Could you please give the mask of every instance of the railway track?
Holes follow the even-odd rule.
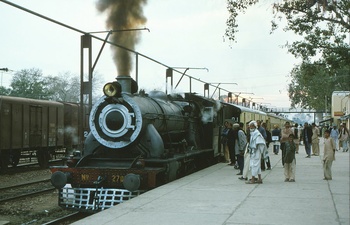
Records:
[[[66,224],[70,224],[74,222],[82,219],[92,214],[88,214],[79,212],[74,212],[74,213],[67,215],[61,217],[48,222],[41,224],[44,225],[57,225]]]
[[[0,209],[1,219],[8,221],[12,224],[30,224],[34,225],[47,223],[48,224],[70,224],[89,215],[72,213],[72,211],[65,210],[58,206],[57,201],[57,194],[55,190],[52,186],[49,177],[44,175],[46,173],[39,173],[36,177],[32,174],[38,174],[34,171],[22,174],[23,175],[18,174],[2,177],[2,186],[0,186]],[[26,177],[28,179],[21,179],[22,176]],[[33,182],[28,182],[29,180],[33,180]]]
[[[19,199],[33,196],[44,193],[50,192],[56,189],[51,185],[50,180],[51,179],[44,179],[46,180],[42,180],[33,182],[25,183],[17,185],[5,187],[0,188],[1,195],[0,198],[0,203]]]
[[[5,170],[0,170],[0,176],[5,174],[12,175],[18,173],[30,171],[40,170],[44,169],[38,166],[39,165],[38,162],[27,162],[25,163],[21,163],[14,167],[9,167]],[[55,165],[62,165],[63,163],[63,159],[53,159],[55,160],[50,160],[49,163],[50,166]]]

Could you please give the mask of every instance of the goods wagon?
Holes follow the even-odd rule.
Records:
[[[78,104],[23,98],[7,96],[0,96],[0,159],[1,170],[5,170],[10,165],[17,166],[21,157],[36,157],[41,167],[47,167],[49,159],[59,151],[70,149],[78,145],[78,122],[79,108]]]

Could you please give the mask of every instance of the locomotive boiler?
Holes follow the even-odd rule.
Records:
[[[129,76],[118,76],[117,81],[104,85],[104,96],[97,101],[90,112],[90,132],[85,141],[83,150],[80,156],[74,156],[67,160],[67,166],[54,167],[50,168],[53,173],[51,179],[53,185],[59,189],[59,205],[65,208],[87,211],[103,210],[138,195],[143,192],[215,163],[219,155],[218,148],[221,120],[216,113],[222,106],[215,101],[190,93],[183,95],[167,95],[163,92],[153,91],[146,93],[142,90],[138,92],[137,83]]]

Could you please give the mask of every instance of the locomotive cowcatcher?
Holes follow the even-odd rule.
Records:
[[[104,96],[99,99],[92,108],[89,119],[90,131],[85,141],[83,150],[80,154],[68,158],[66,166],[51,167],[52,175],[51,180],[53,185],[59,189],[59,205],[64,208],[90,212],[102,210],[134,197],[141,193],[213,164],[217,162],[219,154],[219,141],[220,127],[223,123],[222,116],[218,116],[223,106],[216,101],[190,93],[183,95],[167,95],[163,92],[153,91],[146,93],[142,89],[139,93],[137,84],[130,76],[118,76],[116,81],[104,85]]]

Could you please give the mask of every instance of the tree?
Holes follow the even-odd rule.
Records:
[[[332,81],[331,83],[327,83],[326,88],[319,88],[326,85],[318,86],[317,96],[326,96],[331,94],[331,90],[349,90],[349,85],[341,85],[349,83],[350,70],[349,66],[350,62],[350,40],[349,36],[350,32],[350,1],[338,0],[295,0],[293,1],[285,1],[281,3],[273,3],[274,15],[271,31],[277,30],[279,22],[283,17],[287,20],[287,24],[283,29],[286,31],[291,31],[302,37],[302,39],[285,45],[294,56],[302,59],[301,65],[295,67],[291,73],[292,82],[289,86],[289,96],[292,101],[292,106],[299,105],[303,107],[320,108],[324,102],[320,103],[312,100],[313,92],[317,88],[312,86],[320,85],[320,81]],[[235,41],[238,30],[237,16],[241,13],[243,13],[251,6],[258,3],[258,0],[228,0],[228,8],[230,15],[227,24],[226,34],[230,40]]]
[[[0,95],[9,95],[11,91],[11,89],[7,88],[3,87],[5,86],[0,86]]]
[[[227,8],[230,14],[229,17],[226,22],[227,26],[225,35],[232,41],[236,41],[236,35],[238,32],[238,26],[237,17],[238,17],[240,13],[244,13],[247,9],[253,5],[254,5],[260,1],[258,0],[228,0],[227,3]]]
[[[52,94],[51,93],[50,99],[56,101],[73,102],[77,103],[80,102],[80,77],[69,72],[64,72],[55,77],[52,76],[47,78],[48,88]],[[104,82],[102,76],[95,72],[92,81],[92,92],[93,96],[92,101],[94,102],[98,100],[101,96],[102,92],[102,85]]]
[[[304,62],[301,65],[294,68],[291,73],[292,80],[288,87],[289,96],[292,101],[292,107],[298,105],[303,108],[312,108],[317,110],[321,110],[325,109],[325,98],[330,97],[333,91],[338,91],[349,90],[350,77],[349,74],[350,69],[350,65],[346,65],[338,70],[336,74],[330,76],[327,68],[325,68],[323,64],[316,64]],[[329,106],[329,102],[327,105]]]
[[[11,96],[31,98],[40,99],[49,99],[50,94],[51,94],[46,85],[47,85],[47,81],[43,78],[42,71],[38,69],[33,68],[31,69],[24,69],[15,73],[15,74],[10,85],[12,89],[10,94]]]
[[[276,11],[275,18],[280,20],[281,14],[286,17],[288,24],[283,30],[292,31],[304,38],[300,41],[296,41],[291,44],[287,44],[288,50],[295,56],[305,61],[313,62],[319,64],[324,64],[329,67],[330,70],[335,69],[348,64],[350,61],[350,47],[349,43],[350,21],[350,1],[336,0],[330,1],[330,3],[326,0],[319,0],[317,5],[315,0],[300,0],[298,1],[286,1],[282,4],[274,3],[274,8]],[[272,29],[275,30],[278,26],[276,20],[272,22]]]
[[[54,77],[52,76],[46,78],[47,82],[47,87],[50,91],[52,93],[50,97],[50,100],[67,102],[71,102],[78,103],[80,100],[80,83],[79,76],[76,76],[68,72],[63,72],[65,73],[59,74],[60,75]]]
[[[52,76],[44,77],[40,69],[31,68],[33,69],[24,69],[15,73],[12,80],[11,84],[11,88],[7,89],[4,87],[0,87],[0,94],[5,95],[9,95],[18,97],[22,97],[58,101],[80,103],[80,76],[69,73],[71,72],[66,72],[62,73],[57,76]],[[101,97],[102,91],[102,85],[104,82],[102,76],[97,73],[95,73],[92,80],[93,94],[93,102],[97,100]]]

